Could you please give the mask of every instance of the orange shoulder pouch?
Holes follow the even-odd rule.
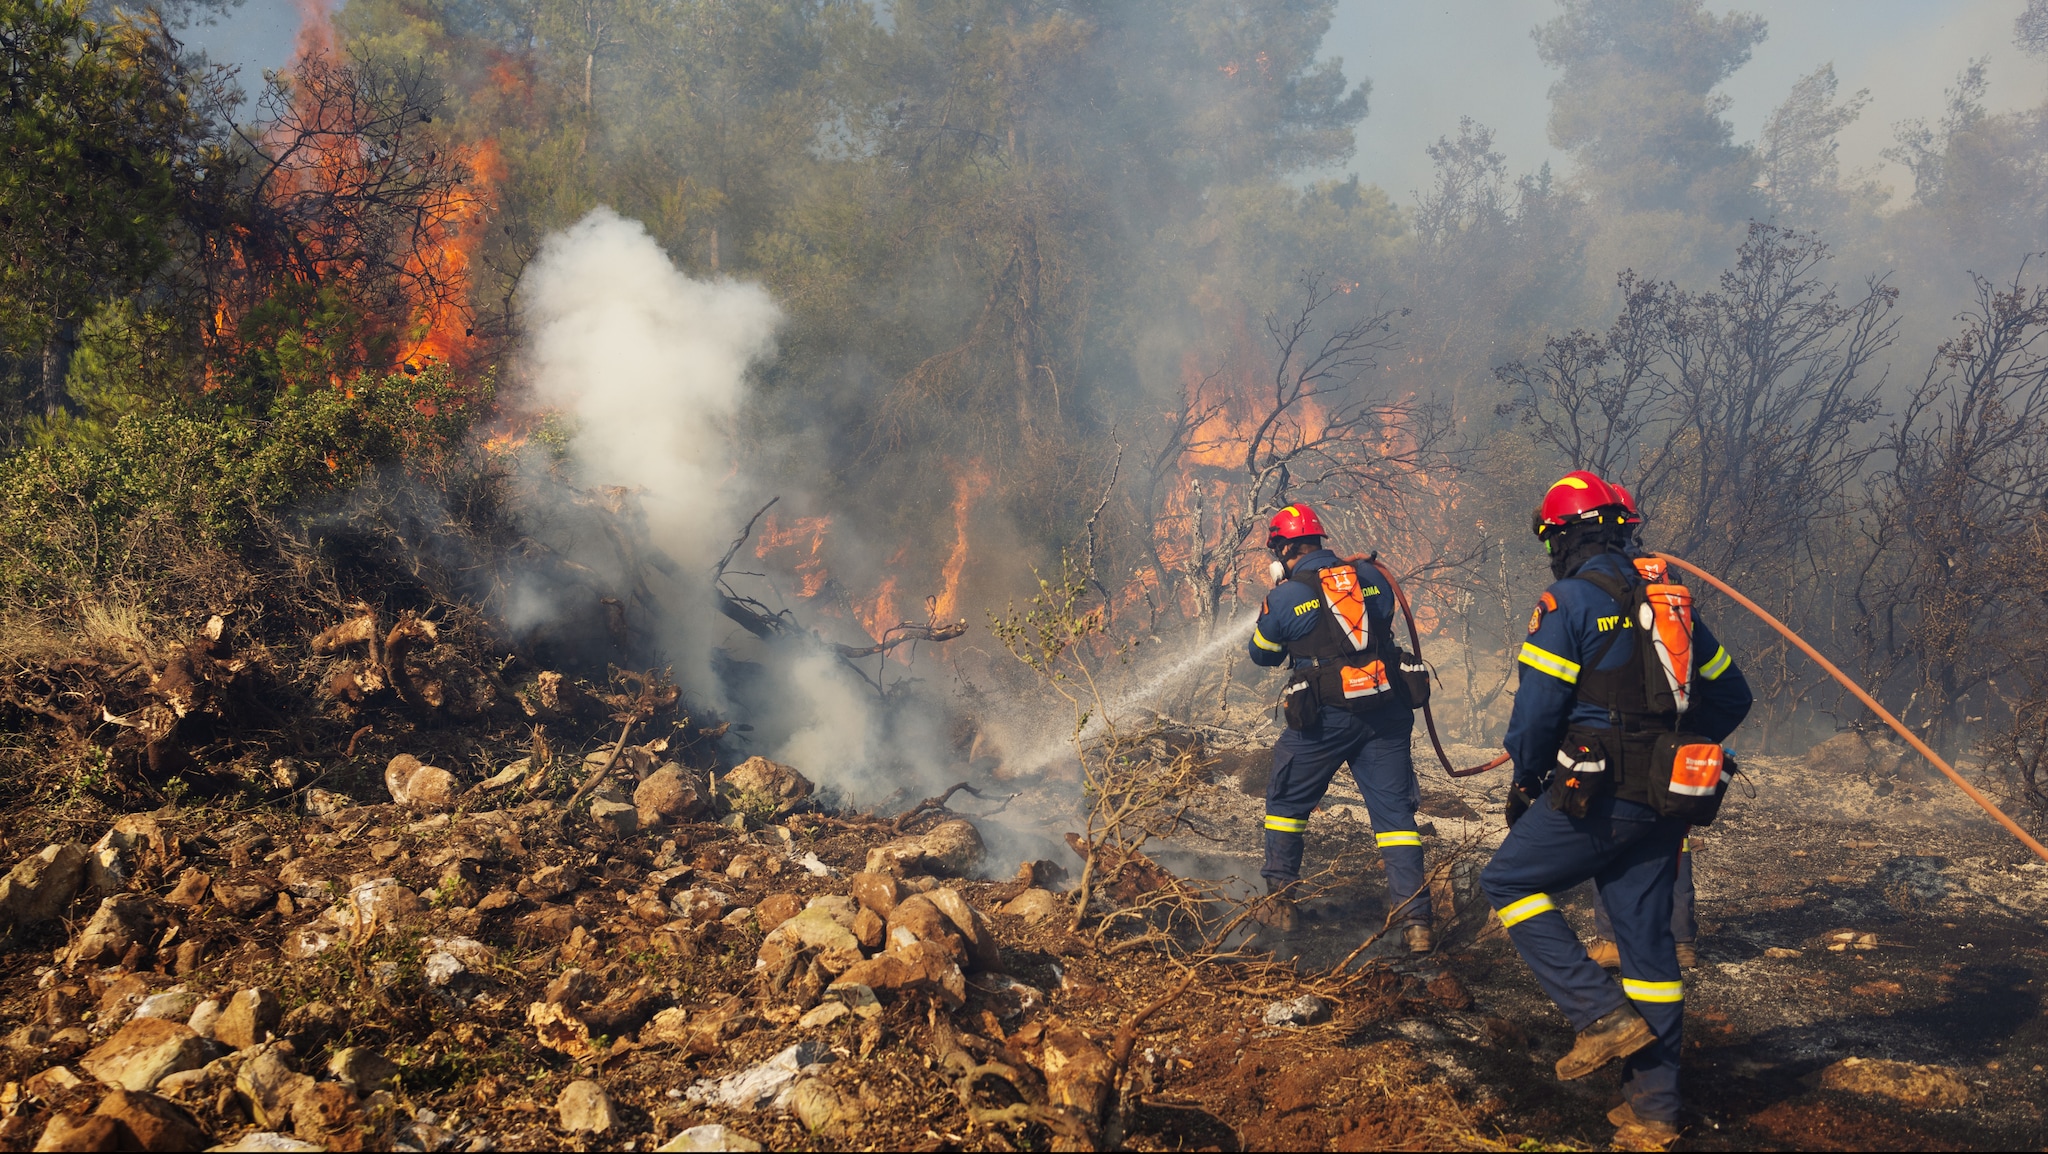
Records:
[[[1370,630],[1357,570],[1352,565],[1334,565],[1320,571],[1319,578],[1325,607],[1354,651],[1365,651],[1371,643]]]
[[[1643,588],[1637,624],[1650,642],[1654,660],[1645,662],[1646,690],[1653,711],[1683,714],[1689,708],[1691,691],[1693,615],[1690,591],[1682,584],[1652,583]]]
[[[1738,768],[1723,746],[1696,734],[1680,732],[1659,735],[1654,750],[1649,783],[1650,802],[1660,815],[1681,818],[1696,826],[1710,825]]]

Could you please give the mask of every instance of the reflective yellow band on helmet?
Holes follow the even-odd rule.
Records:
[[[1716,679],[1728,670],[1732,663],[1732,658],[1724,647],[1720,647],[1712,658],[1701,666],[1700,673],[1706,679],[1711,680]]]
[[[1519,655],[1519,662],[1575,685],[1581,666],[1549,652],[1531,643],[1524,642]]]
[[[1497,915],[1505,928],[1510,928],[1544,912],[1554,911],[1556,907],[1550,896],[1545,893],[1538,893],[1514,902],[1498,910]]]
[[[1676,1003],[1683,1001],[1683,981],[1649,981],[1624,977],[1622,983],[1626,996],[1635,1001],[1662,1003]]]
[[[1293,833],[1304,833],[1307,825],[1307,820],[1267,814],[1265,818],[1265,829],[1275,831]]]
[[[1391,846],[1421,846],[1421,836],[1418,831],[1392,831],[1376,834],[1376,846],[1383,848]]]
[[[1271,652],[1281,652],[1285,647],[1267,640],[1259,630],[1255,629],[1252,639],[1255,645],[1264,650]]]

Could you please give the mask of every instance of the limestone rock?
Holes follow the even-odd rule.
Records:
[[[52,1117],[34,1148],[39,1151],[91,1152],[124,1150],[126,1137],[116,1120],[99,1115],[83,1116],[61,1112]]]
[[[62,914],[77,893],[83,880],[88,853],[84,846],[75,843],[49,846],[16,864],[0,883],[0,928],[16,925],[32,925],[54,919]]]
[[[182,907],[195,909],[202,904],[211,886],[212,878],[205,872],[192,868],[181,871],[177,882],[165,900],[170,904]]]
[[[1822,1070],[1820,1084],[1827,1089],[1888,1098],[1906,1105],[1924,1109],[1956,1109],[1968,1104],[1973,1096],[1969,1084],[1953,1070],[1945,1067],[1887,1060],[1850,1057],[1836,1062]]]
[[[964,940],[975,968],[987,972],[996,972],[1002,969],[1000,953],[992,930],[979,912],[973,909],[956,888],[937,888],[923,896],[942,912]]]
[[[462,793],[460,782],[450,771],[434,766],[423,766],[406,781],[404,803],[415,809],[430,813],[442,813],[454,809]]]
[[[865,872],[888,874],[899,878],[919,873],[959,877],[972,876],[985,856],[985,848],[976,826],[964,819],[954,819],[943,823],[920,835],[898,839],[868,851]]]
[[[856,873],[851,880],[851,896],[863,907],[886,919],[900,899],[900,887],[897,878],[884,873]]]
[[[89,850],[84,865],[84,884],[86,888],[104,894],[118,893],[126,889],[129,872],[128,865],[119,849],[109,846]]]
[[[424,765],[418,758],[410,754],[401,753],[390,759],[384,774],[384,780],[387,790],[393,801],[403,805],[406,801],[405,786],[413,774]]]
[[[695,782],[684,768],[676,763],[670,762],[663,765],[638,784],[633,794],[633,801],[641,828],[654,829],[669,824],[693,820],[702,815],[705,809],[704,801]]]
[[[520,895],[536,902],[551,902],[573,892],[582,885],[583,879],[581,873],[573,867],[564,865],[545,866],[519,881],[516,888]]]
[[[720,786],[737,809],[760,814],[786,814],[808,799],[815,790],[814,784],[793,768],[756,755],[737,766],[721,780]]]
[[[144,997],[136,1007],[133,1016],[188,1021],[193,1016],[200,1001],[198,995],[181,986]]]
[[[330,1149],[374,1149],[379,1147],[364,1142],[362,1134],[363,1127],[362,1104],[354,1089],[341,1082],[316,1082],[301,1087],[291,1106],[295,1134],[300,1139]]]
[[[269,1043],[250,1048],[236,1072],[234,1088],[248,1106],[252,1117],[260,1127],[279,1131],[286,1125],[293,1104],[303,1090],[313,1084],[313,1079],[292,1069],[288,1060],[293,1051],[289,1043]]]
[[[952,922],[927,895],[913,895],[898,904],[886,921],[886,939],[888,952],[897,953],[914,944],[927,943],[939,950],[954,963],[965,961],[969,956],[966,944]]]
[[[602,1133],[612,1128],[616,1121],[613,1105],[601,1086],[589,1080],[579,1080],[570,1083],[559,1096],[555,1107],[559,1124],[563,1130],[573,1133]]]
[[[789,1092],[788,1109],[805,1127],[815,1134],[834,1135],[842,1132],[847,1125],[858,1120],[860,1116],[857,1104],[823,1079],[812,1077],[798,1081]]]
[[[267,1041],[282,1019],[282,1007],[276,995],[267,989],[251,988],[237,993],[229,999],[213,1029],[213,1039],[234,1049],[241,1050]]]
[[[1844,732],[1836,735],[1812,747],[1803,758],[1809,773],[1841,777],[1852,776],[1870,778],[1888,777],[1894,774],[1907,759],[1907,749],[1893,741],[1856,732]]]
[[[153,1018],[134,1019],[81,1059],[78,1065],[101,1082],[137,1092],[151,1091],[166,1075],[199,1068],[206,1063],[207,1043],[185,1024]]]
[[[359,1094],[366,1095],[377,1090],[390,1088],[399,1078],[399,1070],[395,1065],[377,1051],[364,1047],[348,1047],[333,1052],[327,1064],[327,1070],[330,1075]]]
[[[178,1106],[153,1094],[116,1089],[103,1100],[95,1111],[95,1116],[111,1119],[124,1129],[131,1140],[123,1148],[153,1152],[197,1151],[210,1145],[209,1139],[189,1114]]]
[[[764,932],[770,932],[802,911],[804,907],[803,900],[795,894],[777,893],[766,896],[754,906],[755,915]]]
[[[619,838],[629,837],[638,832],[640,821],[638,812],[632,804],[599,798],[590,803],[590,815],[594,823],[610,837]]]
[[[761,1151],[763,1147],[760,1143],[744,1136],[722,1124],[710,1123],[687,1128],[656,1149],[663,1154],[706,1152],[736,1152],[744,1154]]]
[[[132,946],[152,944],[161,926],[161,921],[149,900],[139,895],[123,894],[105,898],[91,920],[80,934],[69,956],[73,964],[89,964],[108,959],[119,962]]]
[[[862,906],[851,928],[853,934],[863,948],[871,950],[881,947],[886,933],[886,921],[872,909]]]
[[[1066,911],[1066,907],[1056,895],[1042,888],[1028,888],[1001,907],[1003,913],[1021,918],[1029,924],[1038,924],[1055,919]]]

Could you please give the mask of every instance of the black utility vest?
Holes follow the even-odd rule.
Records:
[[[1321,705],[1356,710],[1381,708],[1395,701],[1405,702],[1394,676],[1399,668],[1399,652],[1394,637],[1392,616],[1375,613],[1373,599],[1364,599],[1365,617],[1369,634],[1367,648],[1362,650],[1353,647],[1331,606],[1320,576],[1331,566],[1316,570],[1305,583],[1316,590],[1319,601],[1311,631],[1306,638],[1288,644],[1290,656],[1296,659],[1293,680],[1313,682]],[[1342,673],[1344,666],[1360,666],[1379,660],[1390,683],[1390,693],[1351,699],[1345,698]],[[1362,573],[1358,564],[1352,566],[1362,583],[1367,572],[1379,577],[1377,570],[1368,568]],[[1299,660],[1310,659],[1304,666]]]
[[[1615,764],[1614,791],[1618,798],[1652,805],[1651,777],[1656,771],[1654,748],[1659,737],[1679,731],[1681,715],[1674,711],[1652,709],[1648,691],[1652,640],[1633,615],[1635,583],[1608,574],[1580,572],[1573,578],[1589,582],[1615,600],[1623,618],[1623,627],[1614,629],[1603,646],[1583,663],[1575,688],[1576,698],[1606,711],[1608,719],[1608,754]],[[1633,655],[1616,668],[1604,670],[1597,668],[1624,633],[1633,634]]]

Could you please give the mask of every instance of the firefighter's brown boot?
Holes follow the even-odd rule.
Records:
[[[1684,969],[1692,969],[1698,965],[1698,956],[1695,943],[1682,941],[1676,943],[1676,958],[1680,967]]]
[[[1619,971],[1620,961],[1617,942],[1597,938],[1589,949],[1589,956],[1594,963],[1609,971]]]
[[[1251,906],[1251,914],[1254,920],[1266,927],[1282,933],[1292,932],[1297,928],[1299,920],[1298,906],[1292,898],[1283,894],[1273,894],[1260,899]]]
[[[1561,1080],[1574,1080],[1590,1074],[1616,1059],[1623,1058],[1653,1043],[1656,1039],[1654,1032],[1633,1005],[1626,1004],[1597,1021],[1577,1036],[1573,1049],[1556,1063],[1556,1073]]]
[[[1405,926],[1402,932],[1405,945],[1410,955],[1422,955],[1430,953],[1434,947],[1433,934],[1430,926],[1420,925]]]
[[[1607,1113],[1608,1120],[1618,1128],[1611,1144],[1616,1149],[1630,1151],[1664,1151],[1679,1135],[1679,1129],[1674,1123],[1644,1120],[1637,1116],[1629,1103],[1624,1102]]]

